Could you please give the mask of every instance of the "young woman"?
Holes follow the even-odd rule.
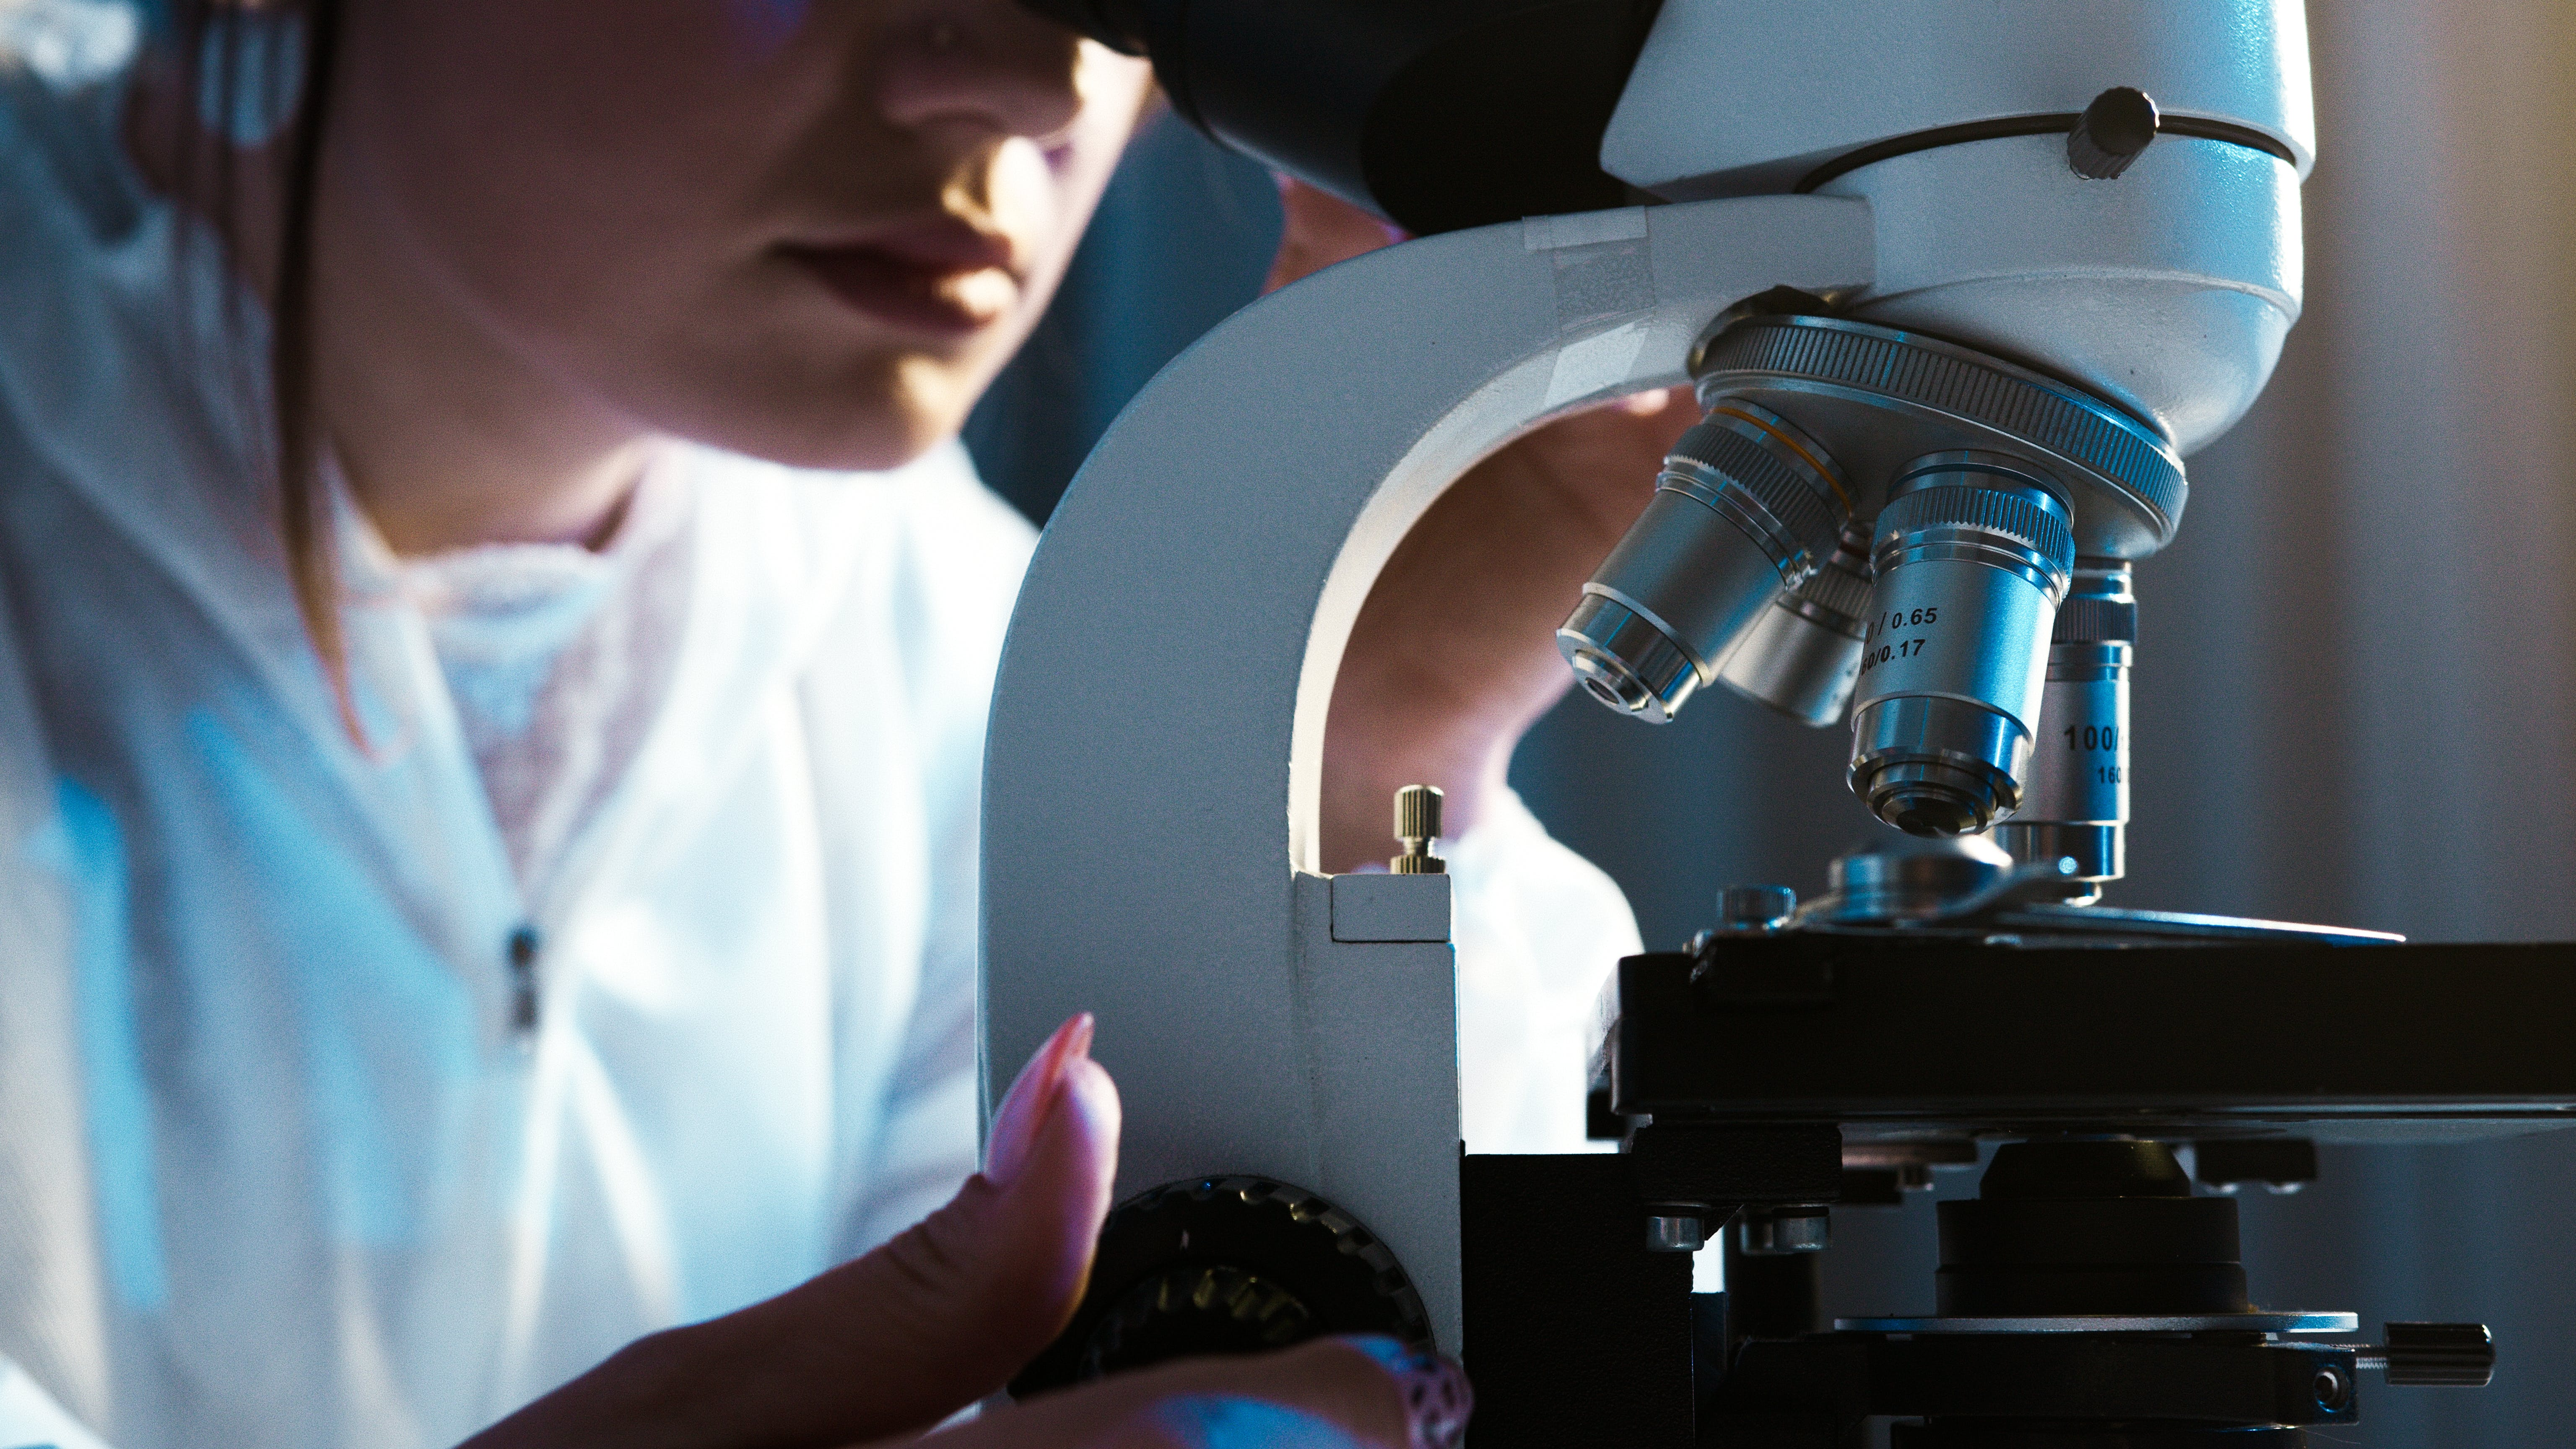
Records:
[[[848,1443],[916,1432],[997,1387],[1070,1311],[1111,1176],[1117,1099],[1072,1022],[1021,1077],[977,1175],[973,1005],[976,792],[986,694],[1030,532],[974,481],[954,429],[1041,309],[1150,90],[1142,67],[991,0],[169,0],[0,3],[0,1444],[442,1445],[496,1421],[489,1443]],[[1561,1147],[1578,1117],[1582,1005],[1634,931],[1609,883],[1551,843],[1499,782],[1513,739],[1562,686],[1548,626],[1632,510],[1679,418],[1646,411],[1575,419],[1509,448],[1465,480],[1388,569],[1334,700],[1326,848],[1337,869],[1383,852],[1388,790],[1416,778],[1451,787],[1472,1142]],[[1456,1434],[1455,1371],[1384,1349],[1328,1344],[1276,1359],[1170,1371],[985,1416],[960,1442],[1434,1442]],[[1300,197],[1287,273],[1348,252],[1349,213]]]

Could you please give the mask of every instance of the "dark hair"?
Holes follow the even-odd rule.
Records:
[[[244,204],[234,149],[224,135],[197,137],[206,117],[230,117],[246,98],[270,107],[292,105],[291,117],[277,140],[285,161],[271,293],[266,388],[272,418],[267,457],[279,534],[297,605],[347,728],[360,738],[349,680],[327,493],[321,471],[325,449],[315,405],[314,292],[314,214],[342,20],[342,0],[168,0],[167,62],[176,68],[179,192],[204,206],[218,233],[240,236]],[[282,74],[273,54],[253,78],[244,74],[252,10],[263,20],[300,26],[300,75]],[[271,91],[253,99],[242,92],[252,78]]]

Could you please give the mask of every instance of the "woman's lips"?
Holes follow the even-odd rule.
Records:
[[[970,335],[1003,318],[1019,300],[1021,287],[1008,241],[959,224],[927,226],[845,243],[789,245],[783,249],[846,304],[888,325],[945,339]]]

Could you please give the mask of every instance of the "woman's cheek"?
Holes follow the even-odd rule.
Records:
[[[1059,233],[1078,230],[1079,208],[1066,204],[1073,199],[1065,194],[1075,178],[1057,175],[1044,149],[1030,138],[1014,137],[1001,143],[991,164],[989,204],[996,224],[1007,236],[1043,238],[1050,254],[1066,239]]]

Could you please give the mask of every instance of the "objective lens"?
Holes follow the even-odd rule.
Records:
[[[2010,823],[1995,828],[1995,841],[2023,862],[2076,860],[2069,898],[2097,899],[2101,883],[2124,875],[2124,828],[2129,812],[2129,677],[2138,616],[2128,563],[2116,560],[2080,559],[2052,632],[2041,711],[2041,734],[2034,751],[2024,804]]]
[[[1558,634],[1558,646],[1586,690],[1609,707],[1659,723],[1667,721],[1698,688],[1718,677],[1717,663],[1781,590],[1803,585],[1833,551],[1848,512],[1849,493],[1823,449],[1785,420],[1755,405],[1718,398],[1705,419],[1682,436],[1666,459],[1647,508],[1585,586],[1583,598]]]
[[[1868,528],[1847,522],[1836,550],[1802,584],[1777,590],[1770,603],[1717,663],[1717,677],[1736,691],[1814,727],[1828,726],[1841,717],[1858,675],[1871,589]]]
[[[1880,819],[1913,835],[1948,836],[1978,832],[2020,807],[2041,702],[2050,633],[2074,563],[2067,505],[2050,479],[2018,460],[1978,451],[1929,455],[1901,468],[1875,528],[1875,578],[1855,702],[1850,786]]]

